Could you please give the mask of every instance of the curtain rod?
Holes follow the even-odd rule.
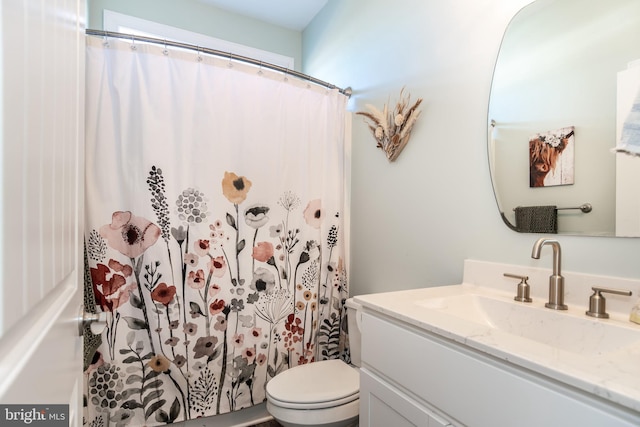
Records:
[[[353,90],[349,87],[343,89],[331,84],[308,75],[273,64],[260,61],[256,59],[214,49],[173,41],[144,36],[101,30],[90,29],[86,29],[86,35],[126,39],[133,41],[138,41],[182,48],[235,60],[266,68],[299,78],[319,85],[331,89],[338,89],[341,94],[350,97]]]

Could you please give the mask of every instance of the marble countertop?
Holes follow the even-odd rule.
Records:
[[[548,270],[497,264],[470,261],[465,263],[465,277],[462,284],[357,296],[353,298],[366,309],[377,312],[512,364],[553,379],[640,413],[640,325],[629,322],[627,309],[638,297],[639,281],[603,277],[587,278],[572,273],[568,274],[575,286],[585,287],[584,282],[603,287],[611,282],[614,286],[634,289],[634,297],[622,303],[613,298],[611,307],[620,311],[610,311],[611,319],[595,319],[585,315],[590,287],[586,290],[568,290],[566,295],[580,295],[579,302],[570,298],[564,300],[569,306],[569,310],[558,312],[544,308],[545,300],[538,291],[532,294],[534,301],[525,307],[533,313],[540,309],[547,318],[546,333],[567,335],[567,331],[553,326],[553,316],[562,316],[581,325],[581,332],[589,338],[568,335],[566,345],[549,345],[505,330],[484,319],[473,320],[468,314],[459,316],[430,306],[431,302],[444,298],[466,295],[481,295],[497,301],[504,306],[508,304],[523,304],[513,301],[515,286],[505,281],[499,271],[528,275],[533,278],[548,277]],[[620,333],[624,335],[624,345],[611,344],[612,336]],[[534,313],[529,328],[539,328]],[[564,344],[565,336],[551,337],[551,339],[560,338]],[[583,349],[582,342],[589,343]]]

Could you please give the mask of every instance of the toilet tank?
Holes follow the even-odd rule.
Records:
[[[346,300],[345,304],[347,312],[347,322],[349,338],[349,344],[351,363],[355,366],[360,367],[361,363],[361,333],[360,328],[362,312],[362,308],[361,304],[355,302],[352,297]]]

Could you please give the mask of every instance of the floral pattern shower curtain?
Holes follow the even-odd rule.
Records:
[[[345,312],[343,304],[347,294],[345,259],[345,97],[339,93],[259,68],[201,54],[90,36],[87,49],[86,250],[95,301],[108,316],[101,344],[86,371],[86,425],[155,425],[236,411],[265,401],[265,384],[277,374],[296,365],[343,356],[345,352]]]

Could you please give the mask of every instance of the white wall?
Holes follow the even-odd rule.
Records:
[[[486,149],[488,100],[493,69],[502,35],[510,19],[529,0],[348,0],[330,0],[327,5],[303,33],[303,72],[340,86],[353,88],[352,110],[361,112],[367,102],[381,107],[386,101],[394,102],[404,85],[414,98],[424,97],[422,116],[408,145],[395,163],[389,163],[376,145],[360,115],[355,117],[353,127],[352,179],[351,294],[359,294],[461,282],[464,258],[546,267],[551,268],[550,250],[539,260],[530,259],[531,248],[538,235],[517,233],[510,230],[500,221],[490,182]],[[565,270],[640,278],[640,239],[625,239],[560,236]]]

